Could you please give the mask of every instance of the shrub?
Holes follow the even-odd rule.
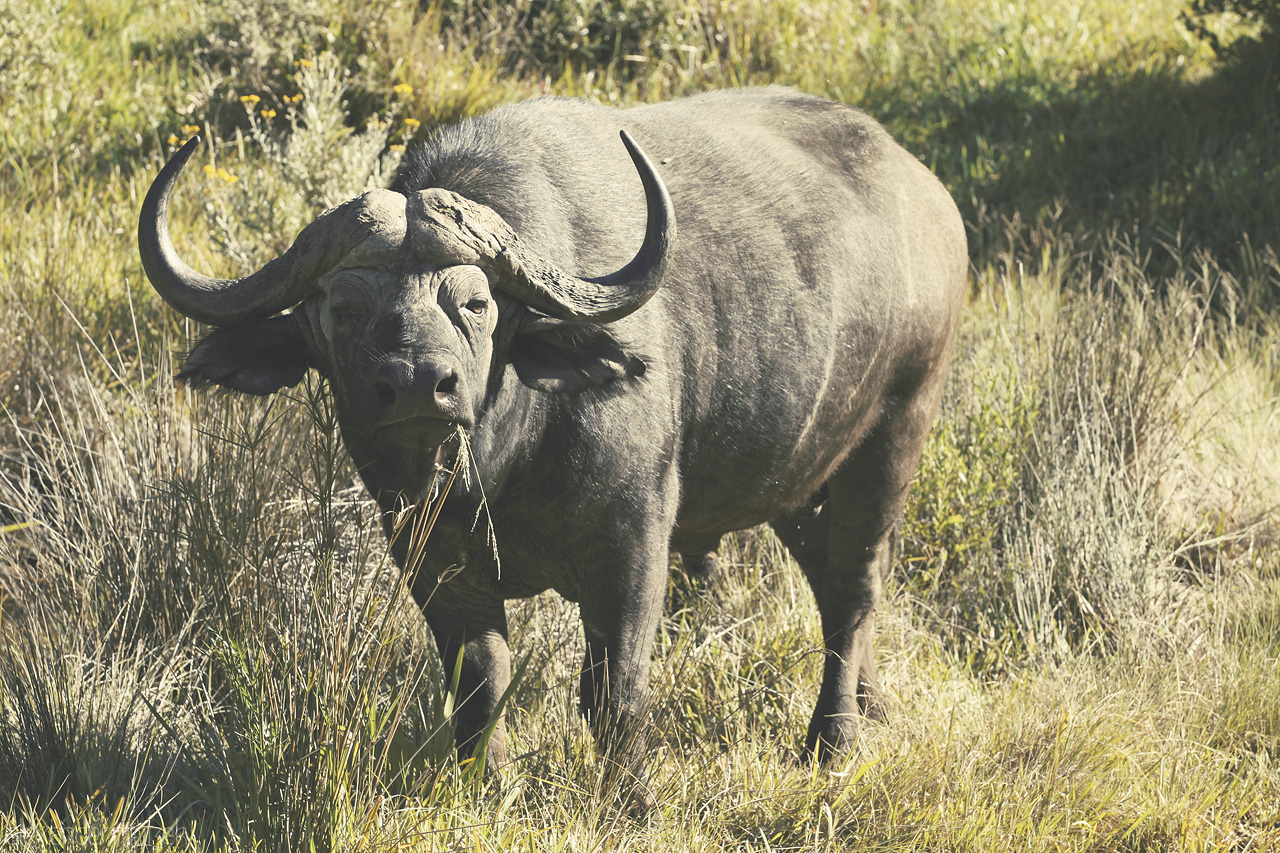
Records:
[[[291,64],[295,59],[323,50],[334,38],[329,26],[337,17],[341,5],[338,0],[210,0],[207,6],[208,21],[195,56],[211,75],[225,80],[232,90],[281,92],[292,71]]]
[[[72,69],[65,68],[55,48],[52,36],[63,11],[61,3],[31,3],[26,0],[0,0],[0,120],[7,126],[19,110],[29,109],[45,96],[55,76],[63,76]]]
[[[676,0],[655,0],[592,2],[585,0],[519,0],[513,3],[496,0],[456,0],[442,6],[445,26],[457,33],[499,33],[503,43],[494,46],[517,69],[530,66],[557,75],[567,67],[603,67],[621,58],[632,57],[643,61],[667,32],[681,3]]]
[[[1215,52],[1221,55],[1228,55],[1232,52],[1235,39],[1243,35],[1245,42],[1266,42],[1280,36],[1280,0],[1192,0],[1191,5],[1180,14],[1180,21],[1192,34],[1208,43]],[[1244,25],[1232,28],[1236,37],[1224,42],[1223,37],[1226,24],[1233,23]]]
[[[247,141],[238,131],[236,145],[215,145],[205,169],[205,217],[215,244],[242,268],[254,268],[286,250],[298,232],[320,212],[368,190],[385,186],[398,163],[404,144],[387,147],[392,133],[398,130],[404,142],[413,135],[412,122],[397,130],[390,121],[373,117],[358,131],[347,124],[346,96],[350,75],[333,52],[322,52],[312,60],[299,60],[294,78],[298,94],[275,100],[252,94],[239,97],[248,121]]]
[[[991,298],[961,344],[939,425],[932,436],[904,521],[905,593],[919,598],[949,644],[977,670],[1004,669],[1011,660],[1062,659],[1087,648],[1121,648],[1172,629],[1162,602],[1182,533],[1160,508],[1160,496],[1174,473],[1172,460],[1186,416],[1174,392],[1191,356],[1202,345],[1217,278],[1184,272],[1154,291],[1142,257],[1114,240],[1106,267],[1096,273],[1087,258],[1060,259],[1035,278],[1002,282],[1004,296]]]

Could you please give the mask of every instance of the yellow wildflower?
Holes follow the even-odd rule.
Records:
[[[417,130],[421,124],[419,120],[412,118],[405,118],[404,124],[407,129],[411,131]]]
[[[167,140],[167,144],[171,146],[176,145],[179,141],[179,137],[175,135],[170,135]]]
[[[189,124],[184,124],[181,128],[181,132],[185,135],[190,136],[199,132],[201,128],[199,125]]]
[[[261,98],[255,94],[251,94],[249,95],[241,96],[240,101],[245,104],[251,106],[255,105],[260,102]]]
[[[259,112],[263,117],[267,119],[271,119],[275,117],[277,113],[274,109],[266,108],[268,109],[263,109]]]
[[[216,173],[218,178],[229,184],[234,183],[239,179],[225,170],[226,169],[219,168]]]
[[[402,144],[394,144],[389,146],[389,149],[391,152],[399,154],[405,152],[405,146]]]
[[[303,95],[299,93],[292,96],[284,96],[283,99],[285,103],[293,104],[297,104],[303,99]]]
[[[311,67],[313,63],[311,60],[303,58],[294,61],[294,67],[301,68]]]
[[[207,176],[211,177],[215,176],[216,172],[215,167],[210,164],[206,164],[202,167],[204,172]]]
[[[393,88],[393,92],[398,95],[405,96],[413,93],[414,89],[411,85],[403,83],[397,85]]]

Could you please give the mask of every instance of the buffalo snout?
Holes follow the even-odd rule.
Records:
[[[461,420],[463,413],[463,383],[458,370],[443,360],[429,359],[418,360],[394,359],[383,363],[375,369],[372,385],[379,410],[376,414],[379,424],[388,424],[423,418],[452,421]]]

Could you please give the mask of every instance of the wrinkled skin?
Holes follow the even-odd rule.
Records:
[[[309,366],[330,378],[347,447],[393,531],[396,510],[411,524],[458,455],[455,427],[465,428],[475,456],[449,494],[432,538],[418,553],[403,531],[392,544],[448,664],[462,651],[461,704],[456,713],[458,747],[468,749],[490,719],[511,676],[504,601],[552,588],[579,605],[587,646],[579,700],[604,750],[645,786],[640,741],[651,653],[672,550],[709,575],[721,535],[768,521],[796,558],[816,594],[827,653],[821,687],[803,749],[825,760],[853,741],[860,716],[879,714],[871,631],[897,519],[937,407],[962,298],[967,262],[963,228],[954,204],[938,181],[861,112],[784,89],[720,93],[623,111],[550,98],[511,106],[447,130],[412,156],[391,192],[441,187],[493,210],[538,255],[580,275],[605,274],[627,263],[645,231],[645,197],[616,133],[623,127],[646,149],[666,185],[680,227],[660,289],[645,305],[610,323],[548,318],[502,288],[502,272],[436,254],[429,241],[357,251],[320,275],[311,293],[289,314],[228,324],[208,335],[187,360],[184,376],[258,394],[297,382]],[[495,770],[508,759],[500,723],[485,758]]]

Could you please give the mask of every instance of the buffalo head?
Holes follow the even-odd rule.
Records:
[[[643,361],[627,353],[604,325],[641,307],[661,285],[675,228],[670,197],[650,161],[625,131],[621,137],[640,175],[646,197],[647,223],[642,245],[632,261],[612,275],[580,279],[529,249],[496,211],[444,189],[423,189],[406,195],[388,190],[374,190],[325,212],[301,232],[289,250],[254,273],[235,280],[214,279],[195,272],[176,255],[168,231],[168,203],[178,177],[199,141],[192,139],[166,165],[147,194],[140,217],[139,240],[144,270],[158,293],[183,315],[217,327],[192,350],[180,377],[197,384],[215,384],[251,394],[267,394],[298,383],[310,366],[330,378],[346,438],[356,456],[403,460],[406,450],[431,451],[458,427],[474,426],[495,370],[511,362],[523,384],[544,391],[576,390],[644,372]]]

